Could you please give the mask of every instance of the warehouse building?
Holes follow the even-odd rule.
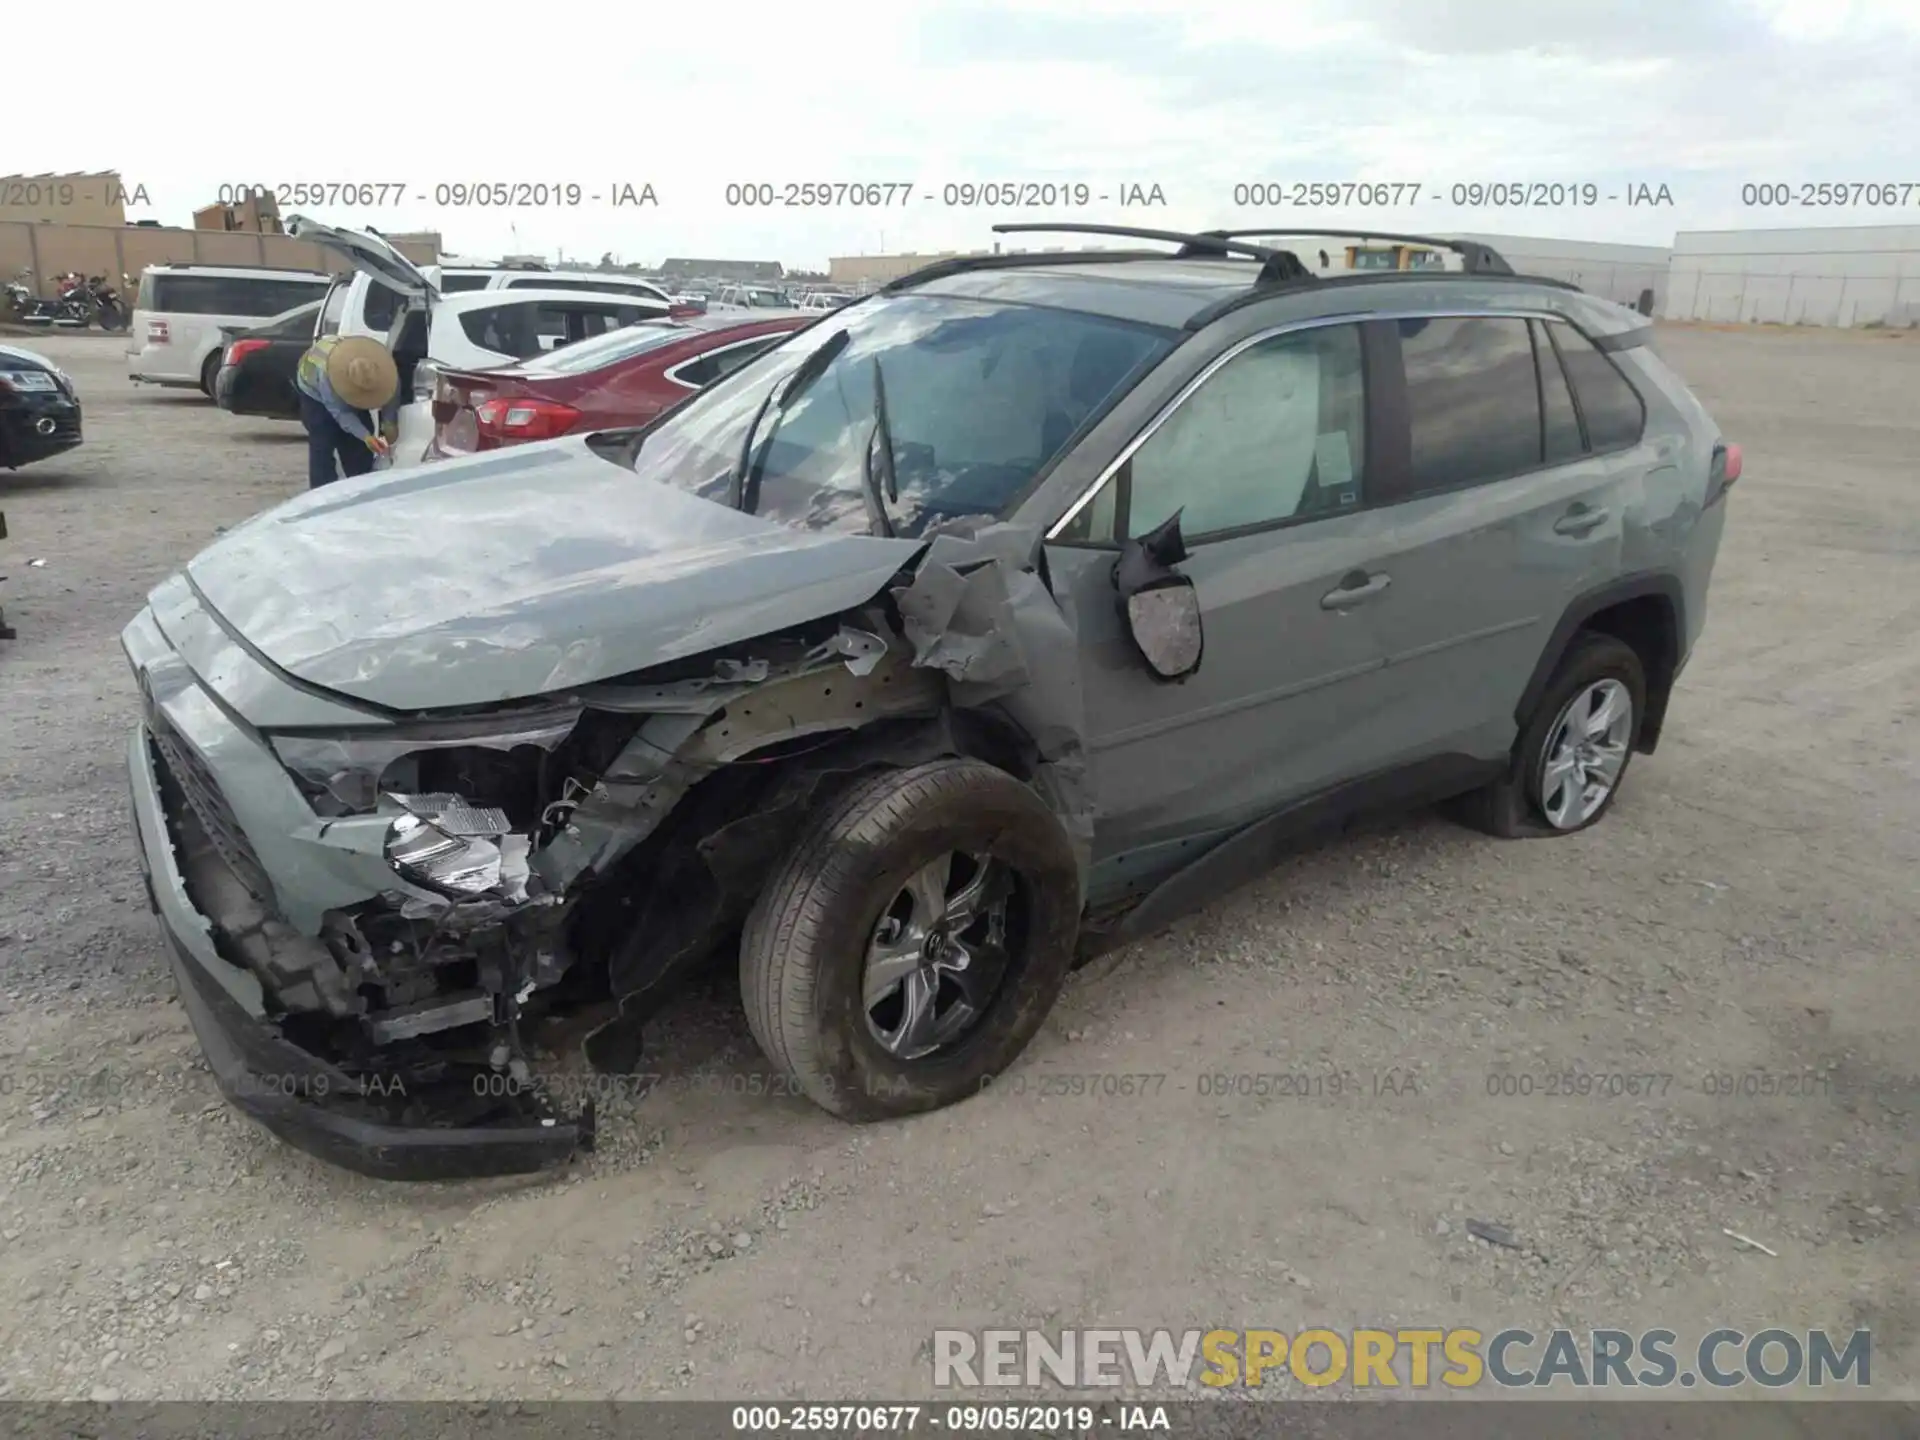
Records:
[[[1447,238],[1471,239],[1495,247],[1519,272],[1570,281],[1589,292],[1633,307],[1651,289],[1656,314],[1666,292],[1670,252],[1666,247],[1574,241],[1505,235],[1450,233]],[[881,284],[929,264],[961,254],[1000,253],[997,244],[992,251],[909,253],[831,257],[829,268],[833,283],[850,286]],[[1304,260],[1316,271],[1346,268],[1345,258],[1349,249],[1321,238],[1302,237],[1295,243]],[[1286,245],[1286,236],[1259,237],[1259,244]],[[1318,263],[1322,252],[1329,254],[1328,265]]]
[[[1582,291],[1632,307],[1639,307],[1650,290],[1652,313],[1660,314],[1667,292],[1672,251],[1668,247],[1467,232],[1452,238],[1472,239],[1493,247],[1520,273],[1561,280],[1577,285]]]
[[[1849,227],[1681,232],[1676,236],[1667,299],[1659,313],[1666,319],[1737,323],[1769,323],[1848,327],[1875,326],[1910,328],[1920,323],[1920,226],[1861,226]]]

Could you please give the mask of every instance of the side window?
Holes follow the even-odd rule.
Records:
[[[363,321],[368,328],[380,334],[389,331],[404,302],[404,297],[395,289],[376,279],[369,277],[365,287],[365,299],[363,309]]]
[[[710,383],[731,374],[757,357],[774,344],[785,337],[780,333],[733,346],[703,358],[711,362],[713,369],[711,379],[703,383]]]
[[[257,303],[266,307],[261,313],[273,315],[320,299],[328,287],[325,281],[290,280],[262,281]]]
[[[1547,465],[1555,465],[1579,458],[1585,450],[1581,427],[1560,359],[1547,334],[1544,321],[1529,321],[1534,341],[1535,357],[1541,385],[1544,461]]]
[[[451,294],[486,289],[490,277],[484,274],[463,274],[461,275],[444,275],[439,287],[442,294]]]
[[[1365,406],[1360,337],[1357,325],[1339,325],[1296,332],[1264,340],[1231,359],[1187,398],[1131,457],[1118,480],[1124,485],[1127,532],[1137,538],[1182,510],[1182,531],[1190,540],[1214,533],[1349,510],[1360,505],[1364,470]]]
[[[1573,326],[1556,321],[1547,328],[1564,363],[1591,450],[1601,452],[1628,447],[1638,442],[1644,430],[1645,406],[1639,394],[1611,360]]]
[[[672,378],[681,383],[704,388],[740,368],[785,336],[773,335],[760,340],[738,344],[708,353],[674,368]]]
[[[1411,446],[1410,494],[1420,494],[1478,484],[1536,468],[1542,461],[1542,430],[1539,391],[1527,321],[1518,318],[1438,317],[1397,321],[1405,370]]]
[[[461,327],[471,342],[485,349],[523,359],[539,353],[541,348],[531,326],[533,306],[522,302],[494,305],[470,311],[460,316]]]
[[[276,338],[287,339],[307,338],[313,334],[317,311],[307,305],[292,311],[278,322],[264,328],[265,333]]]

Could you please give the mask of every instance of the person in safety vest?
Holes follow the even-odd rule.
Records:
[[[369,337],[322,336],[299,361],[296,380],[301,417],[308,434],[309,488],[318,488],[339,478],[361,476],[372,470],[375,457],[388,455],[397,426],[399,378],[396,363],[384,345]]]

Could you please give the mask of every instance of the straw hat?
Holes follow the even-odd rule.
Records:
[[[368,337],[347,337],[338,341],[327,356],[326,378],[335,395],[350,408],[370,411],[377,410],[393,398],[399,386],[397,365],[384,345]]]

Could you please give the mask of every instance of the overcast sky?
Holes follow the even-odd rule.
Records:
[[[1474,231],[1667,244],[1676,229],[1920,222],[1920,2],[1906,0],[1042,0],[643,7],[575,2],[554,8],[469,2],[423,26],[396,17],[391,39],[371,20],[329,6],[296,29],[295,12],[257,5],[197,4],[194,19],[142,20],[134,65],[111,82],[77,86],[59,66],[31,64],[9,71],[11,137],[0,165],[27,172],[116,169],[151,200],[129,216],[182,224],[225,185],[360,182],[387,186],[389,204],[296,206],[333,223],[442,231],[450,250],[650,261],[677,254],[821,264],[829,255],[988,246],[995,220],[1071,219],[1181,227],[1276,224]],[[1237,183],[1387,181],[1421,202],[1341,211],[1236,205]],[[894,182],[894,202],[880,208],[729,208],[728,182]],[[1744,207],[1742,183],[1904,182],[1907,208]],[[1017,211],[943,204],[947,184],[1082,182],[1108,202]],[[1512,181],[1597,186],[1594,207],[1471,209],[1452,205],[1454,184]],[[434,204],[438,186],[579,185],[582,203],[515,209]],[[1673,205],[1630,207],[1624,197],[1640,185],[1669,187]],[[617,187],[652,184],[657,206],[614,206]],[[1119,206],[1124,186],[1160,187],[1165,205]]]

